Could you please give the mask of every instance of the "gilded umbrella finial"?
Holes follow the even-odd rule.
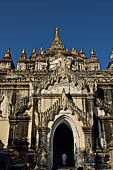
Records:
[[[56,26],[56,30],[55,41],[58,42],[60,41],[58,28]]]

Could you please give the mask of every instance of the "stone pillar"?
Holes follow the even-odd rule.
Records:
[[[87,121],[89,121],[87,123],[91,125],[89,126],[93,126],[93,121],[94,107],[94,95],[93,94],[89,94],[88,99],[88,113],[87,117],[88,117]]]
[[[85,168],[88,169],[88,168],[92,170],[93,170],[94,166],[94,161],[92,147],[92,132],[93,128],[91,127],[83,127],[83,131],[85,136],[85,148],[86,146],[85,153],[85,159],[84,157],[85,163]]]
[[[113,139],[108,145],[108,149],[110,158],[110,162],[111,170],[113,170]]]
[[[94,106],[94,97],[93,93],[89,93],[88,98],[88,104],[87,108],[88,106],[87,112],[88,110],[87,115],[86,122],[86,126],[83,127],[83,131],[85,136],[85,148],[86,146],[85,153],[85,159],[84,157],[85,163],[85,167],[86,169],[90,168],[88,169],[93,169],[94,165],[94,160],[93,156],[94,157],[92,148],[93,148],[92,132],[93,130],[93,122]]]
[[[39,144],[38,157],[38,161],[39,169],[42,170],[46,170],[47,168],[47,156],[48,158],[47,152],[47,148],[46,150],[47,146],[47,141],[48,127],[46,126],[44,127],[43,125],[41,128],[41,125],[38,129],[39,135]]]
[[[113,117],[111,121],[110,119],[111,128],[112,132],[112,139],[110,143],[108,144],[108,148],[110,159],[110,165],[112,170],[113,170]]]
[[[15,127],[17,123],[17,121],[15,120],[11,120],[9,121],[10,125],[9,135],[8,146],[11,147],[13,146],[13,140],[15,136],[14,137],[15,131]]]

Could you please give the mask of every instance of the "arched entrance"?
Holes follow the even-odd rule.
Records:
[[[65,166],[67,167],[74,166],[74,140],[72,131],[65,123],[61,123],[56,129],[54,134],[53,143],[53,164],[57,164],[60,167]],[[63,165],[62,156],[64,154],[66,154],[67,160],[66,158],[66,163],[64,164]]]
[[[78,156],[77,156],[80,152],[79,148],[82,148],[83,151],[85,147],[84,143],[85,144],[83,131],[82,131],[80,122],[77,121],[72,115],[68,114],[58,114],[60,115],[56,116],[54,121],[53,122],[49,122],[48,126],[50,130],[47,137],[48,141],[48,150],[49,148],[48,157],[48,167],[51,168],[55,162],[57,158],[55,158],[56,153],[55,152],[55,138],[61,138],[65,139],[64,142],[65,144],[65,141],[70,138],[71,139],[70,142],[72,141],[73,151],[74,155],[71,161],[75,163],[74,164],[73,166],[79,166],[78,160]],[[63,133],[61,131],[62,128],[66,130],[68,132],[64,134],[70,134],[71,137],[68,136],[68,138],[66,135],[62,136]],[[66,129],[64,127],[64,125],[61,129],[61,126],[62,124],[65,125]],[[69,140],[66,142],[68,143],[68,147],[71,146],[68,142],[69,142]],[[59,147],[59,142],[58,145]],[[70,163],[72,164],[74,163]]]

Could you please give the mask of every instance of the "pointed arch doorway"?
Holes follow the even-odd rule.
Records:
[[[54,134],[53,143],[53,162],[54,166],[56,164],[60,167],[65,166],[67,167],[74,166],[74,140],[72,131],[65,123],[61,123],[56,129]],[[65,165],[63,164],[62,157],[63,154],[66,154],[66,158],[67,157]]]

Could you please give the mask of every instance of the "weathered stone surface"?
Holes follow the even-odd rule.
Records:
[[[74,165],[72,162],[73,169],[81,166],[86,169],[103,168],[108,168],[113,165],[113,161],[110,155],[113,151],[113,147],[110,145],[113,138],[113,109],[112,111],[113,103],[113,81],[112,60],[112,56],[107,70],[100,70],[100,64],[94,51],[92,50],[90,58],[88,61],[82,48],[79,54],[73,48],[72,52],[69,52],[59,38],[57,29],[55,39],[48,50],[45,53],[41,47],[39,54],[37,54],[35,48],[28,60],[24,48],[21,54],[20,58],[17,63],[17,70],[14,70],[12,58],[9,49],[8,51],[3,59],[0,59],[0,139],[3,147],[10,153],[12,157],[14,152],[18,153],[18,155],[24,163],[28,163],[31,168],[50,169],[55,161],[54,151],[57,144],[55,146],[54,136],[56,130],[60,124],[65,124],[71,131],[73,135],[73,148],[71,154],[73,154]],[[60,156],[67,151],[60,148],[59,151]],[[5,69],[4,65],[8,64],[8,69]],[[63,140],[64,146],[68,139]],[[61,165],[62,159],[57,159],[61,161],[58,165]],[[21,146],[20,151],[18,148]],[[24,155],[26,159],[23,159]]]

